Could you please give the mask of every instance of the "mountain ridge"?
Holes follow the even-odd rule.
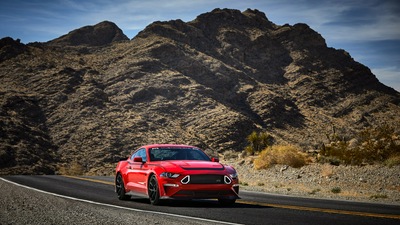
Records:
[[[119,41],[130,40],[123,32],[115,23],[108,21],[104,21],[92,26],[85,26],[81,28],[73,30],[67,34],[60,37],[47,42],[46,45],[69,45],[74,46],[81,45],[96,46],[100,46],[108,44]]]
[[[75,161],[80,163],[88,173],[109,173],[115,160],[127,155],[141,145],[151,143],[180,143],[196,145],[215,154],[230,150],[242,151],[246,144],[246,136],[255,130],[266,132],[272,136],[274,143],[299,145],[303,150],[317,149],[333,129],[340,130],[349,135],[369,126],[376,126],[383,122],[398,123],[400,93],[380,83],[367,67],[357,62],[345,51],[327,47],[324,38],[305,24],[279,26],[269,21],[263,12],[249,9],[243,12],[230,9],[215,9],[210,12],[202,14],[192,21],[175,20],[151,23],[131,40],[125,38],[109,39],[105,42],[100,42],[95,38],[92,42],[70,42],[75,31],[47,43],[33,43],[21,46],[18,41],[0,40],[0,60],[1,97],[2,148],[0,154],[1,160],[17,158],[24,152],[22,143],[27,142],[40,152],[41,146],[51,146],[47,163],[55,172],[60,165],[66,167]],[[19,102],[12,96],[18,96],[27,102],[35,98],[35,105],[25,103],[34,111],[39,113],[46,128],[35,134],[38,138],[19,140],[10,135],[15,123],[21,124],[14,133],[26,133],[26,129],[36,130],[37,123],[29,124],[32,119],[26,110],[18,114],[15,108],[9,107],[10,102]],[[23,167],[18,163],[1,167],[2,173],[12,173],[12,169]],[[93,36],[93,29],[75,29],[83,37]],[[118,29],[107,29],[111,36],[124,37]]]

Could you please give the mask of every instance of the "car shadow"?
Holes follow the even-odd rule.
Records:
[[[271,208],[273,207],[255,204],[240,202],[240,201],[235,203],[231,205],[222,205],[216,200],[210,199],[212,200],[163,200],[159,206],[162,207],[173,207],[180,208],[178,207],[191,208]],[[138,203],[145,204],[149,204],[150,206],[150,202],[148,199],[142,198],[137,198],[133,197],[129,200]]]

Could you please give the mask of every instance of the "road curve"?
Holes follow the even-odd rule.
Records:
[[[223,224],[312,224],[339,224],[343,225],[348,224],[399,224],[400,220],[400,205],[395,205],[377,204],[330,200],[326,200],[285,196],[242,191],[240,195],[242,199],[238,200],[234,206],[226,207],[221,207],[215,200],[183,201],[169,201],[161,206],[154,206],[150,205],[147,199],[139,198],[133,198],[128,201],[122,201],[118,200],[114,192],[113,181],[113,177],[81,177],[59,176],[32,176],[19,175],[2,177],[3,179],[36,189],[51,193],[55,193],[59,196],[67,196],[73,200],[81,199],[88,202],[97,203],[112,207],[113,206],[149,213],[153,213],[163,216],[171,216],[182,217],[202,221],[206,224],[210,222],[220,221]]]

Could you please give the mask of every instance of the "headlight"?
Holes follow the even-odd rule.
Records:
[[[177,174],[168,172],[164,172],[160,174],[160,177],[172,178],[176,178],[180,176],[180,174]]]
[[[236,173],[232,173],[234,174],[229,174],[232,179],[237,179],[238,178],[238,174]]]

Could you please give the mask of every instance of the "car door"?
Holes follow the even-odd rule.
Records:
[[[146,169],[147,167],[146,162],[147,158],[146,156],[146,152],[144,148],[136,150],[132,155],[128,161],[128,166],[127,170],[128,172],[128,180],[127,187],[131,190],[137,193],[142,194],[146,194],[146,180],[144,179],[145,173],[144,165],[146,165]],[[142,157],[142,162],[136,162],[134,161],[135,157]]]
[[[140,192],[146,194],[147,192],[147,181],[148,175],[147,177],[148,171],[148,167],[147,160],[146,149],[142,149],[138,152],[138,156],[141,157],[143,162],[142,163],[137,169],[137,176],[136,178],[138,183],[138,187],[140,190]]]
[[[139,164],[138,162],[134,162],[134,158],[138,156],[140,149],[139,149],[135,151],[128,160],[127,169],[127,174],[128,180],[126,185],[129,190],[136,192],[138,191],[137,182],[137,166],[135,165]]]

